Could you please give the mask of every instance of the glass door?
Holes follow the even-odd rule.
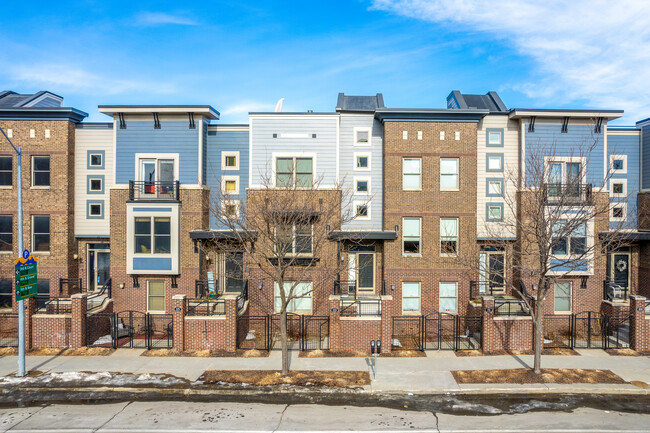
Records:
[[[143,183],[143,194],[155,194],[156,170],[156,160],[141,160],[141,179]]]
[[[374,293],[375,283],[375,253],[362,253],[360,252],[356,254],[357,258],[357,286],[359,293]]]
[[[110,277],[110,252],[108,244],[89,244],[87,264],[87,273],[88,281],[87,286],[89,291],[96,291],[101,289]]]

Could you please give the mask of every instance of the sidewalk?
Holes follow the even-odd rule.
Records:
[[[630,384],[605,384],[601,385],[583,384],[574,385],[560,384],[516,384],[488,385],[482,384],[458,385],[451,374],[451,370],[472,370],[526,368],[532,366],[533,355],[517,356],[508,355],[498,356],[457,357],[453,352],[441,351],[430,351],[426,357],[410,358],[379,358],[377,376],[367,388],[371,392],[454,393],[542,393],[554,392],[650,394],[650,390]],[[105,372],[167,374],[193,381],[197,380],[205,370],[279,370],[281,365],[281,351],[272,351],[268,358],[233,358],[151,357],[139,356],[142,350],[132,349],[119,349],[109,356],[26,356],[27,369],[53,373],[70,372]],[[627,382],[636,381],[650,383],[650,357],[612,356],[601,350],[579,350],[580,356],[543,356],[542,366],[546,368],[609,369]],[[369,358],[298,358],[298,352],[291,352],[290,369],[295,370],[342,370],[369,371],[373,375]],[[16,373],[17,356],[0,357],[0,377]]]

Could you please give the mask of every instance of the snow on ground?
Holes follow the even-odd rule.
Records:
[[[0,386],[10,386],[14,385],[27,386],[45,386],[62,385],[69,386],[73,385],[78,386],[135,386],[150,385],[158,387],[170,387],[184,385],[188,383],[186,380],[165,374],[156,374],[146,373],[140,374],[124,373],[102,372],[95,373],[83,372],[54,372],[35,377],[20,377],[10,376],[0,377]]]

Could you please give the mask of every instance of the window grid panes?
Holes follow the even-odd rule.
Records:
[[[403,190],[414,190],[421,189],[421,158],[403,158]]]
[[[160,280],[154,280],[148,282],[148,311],[165,311],[165,290],[164,281]]]
[[[403,254],[421,254],[421,218],[403,218],[402,230],[403,232]]]
[[[135,254],[169,254],[171,251],[171,217],[135,217],[134,238],[135,238],[134,247]]]
[[[0,215],[0,251],[13,251],[13,215]]]
[[[440,186],[441,190],[457,190],[459,187],[459,158],[440,158]]]
[[[456,254],[458,250],[457,246],[458,240],[458,218],[440,218],[440,250],[441,254]]]
[[[33,216],[32,227],[33,236],[32,241],[32,250],[38,252],[46,252],[50,251],[50,215],[37,215]]]
[[[281,187],[292,187],[294,186],[304,188],[313,186],[313,158],[295,157],[280,157],[276,159],[276,186]]]
[[[457,312],[457,282],[439,282],[439,312]]]
[[[402,311],[407,312],[420,312],[420,282],[402,282]]]
[[[50,156],[34,156],[32,160],[33,164],[32,177],[32,186],[50,186]]]
[[[12,156],[0,156],[0,186],[12,186]]]
[[[299,224],[295,225],[281,225],[275,228],[276,243],[276,251],[279,256],[284,256],[303,255],[307,256],[311,255],[313,251],[312,232],[312,225],[306,225]]]

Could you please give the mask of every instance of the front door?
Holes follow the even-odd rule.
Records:
[[[375,253],[358,252],[356,255],[357,257],[357,287],[359,293],[374,293],[375,285]]]
[[[625,288],[629,288],[629,271],[630,257],[629,253],[612,253],[610,256],[610,278],[615,284]]]
[[[110,276],[110,252],[108,249],[109,246],[105,244],[89,244],[87,265],[88,269],[88,290],[92,291],[96,291],[102,288]]]

